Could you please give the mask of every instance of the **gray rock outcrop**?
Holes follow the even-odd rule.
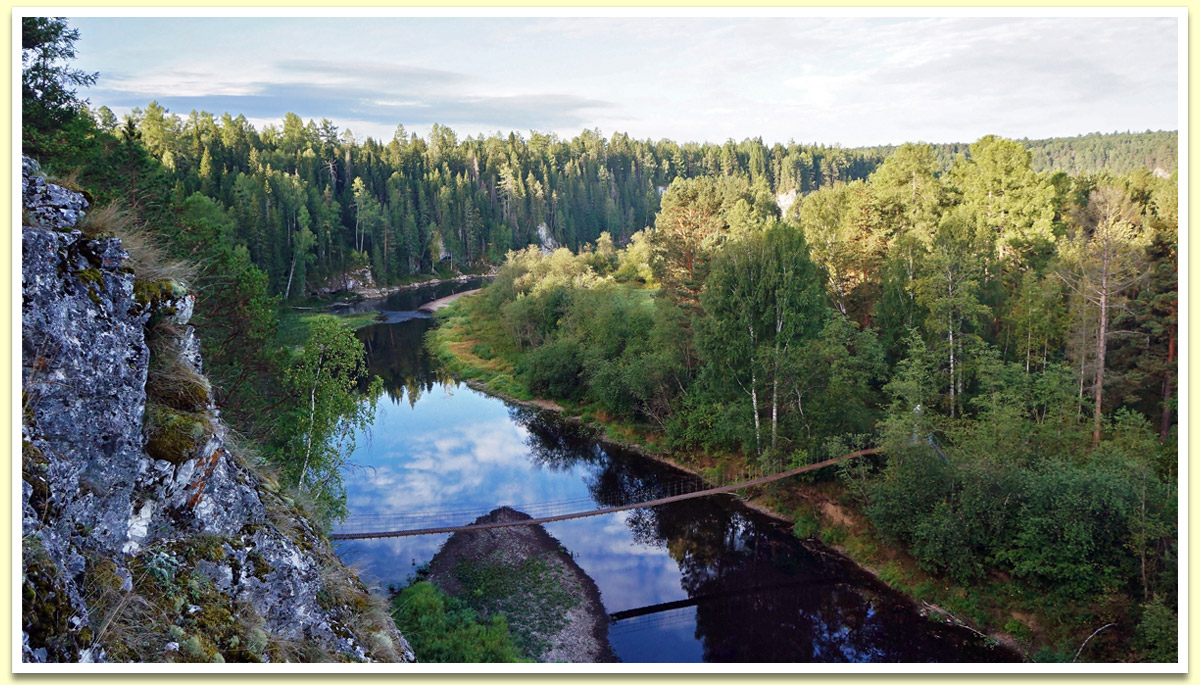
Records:
[[[324,284],[312,292],[317,295],[327,295],[342,292],[358,292],[362,290],[369,290],[377,288],[370,267],[364,267],[331,276]]]
[[[23,158],[22,296],[22,571],[22,661],[191,660],[413,660],[412,652],[378,601],[339,562],[322,535],[270,480],[259,476],[236,456],[202,374],[199,342],[188,324],[195,299],[180,283],[136,281],[119,238],[90,238],[74,227],[88,205],[82,195],[44,181],[34,160]],[[187,387],[179,402],[148,400],[147,380],[152,361],[147,335],[171,336],[164,347],[177,355]],[[167,322],[149,331],[147,324]]]

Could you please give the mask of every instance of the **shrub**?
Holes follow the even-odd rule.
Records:
[[[531,391],[536,395],[572,399],[578,398],[582,389],[581,377],[582,371],[581,352],[577,343],[567,340],[559,340],[540,347],[530,352],[518,366],[518,373],[523,375]]]
[[[407,638],[419,661],[437,663],[492,662],[517,662],[522,660],[516,649],[503,616],[495,616],[489,621],[482,620],[478,614],[456,599],[448,596],[430,583],[422,581],[405,588],[393,601],[393,613],[397,626]]]

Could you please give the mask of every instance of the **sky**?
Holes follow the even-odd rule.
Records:
[[[768,144],[790,141],[855,146],[909,142],[971,142],[985,135],[1038,138],[1118,131],[1178,129],[1178,19],[1169,18],[1097,17],[947,17],[867,17],[337,18],[68,18],[80,32],[76,67],[101,74],[96,85],[79,94],[121,115],[152,100],[183,116],[193,109],[244,115],[260,129],[293,111],[305,120],[327,118],[361,139],[391,140],[398,125],[424,136],[434,122],[453,129],[459,136],[536,131],[571,137],[594,127],[607,137],[617,131],[639,138],[721,142],[759,136]]]

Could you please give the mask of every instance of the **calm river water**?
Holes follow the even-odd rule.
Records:
[[[1001,648],[989,649],[970,633],[921,618],[911,604],[829,550],[794,538],[784,525],[746,509],[729,496],[715,496],[639,510],[546,525],[597,584],[607,610],[622,617],[611,625],[609,638],[617,657],[626,662],[850,662],[1011,661],[1017,656]],[[495,507],[587,498],[597,503],[615,502],[625,493],[685,475],[662,465],[600,445],[583,429],[479,393],[446,377],[421,344],[433,321],[412,311],[422,303],[480,285],[471,281],[400,293],[375,306],[387,312],[387,322],[361,329],[373,372],[383,378],[387,394],[380,400],[370,436],[361,438],[352,460],[360,466],[346,476],[350,516],[465,511],[463,523]],[[337,542],[338,554],[347,562],[358,566],[367,582],[403,586],[418,566],[429,561],[449,535]]]

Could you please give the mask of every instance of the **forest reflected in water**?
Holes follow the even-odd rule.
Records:
[[[924,619],[910,603],[834,552],[794,537],[784,524],[743,507],[733,497],[721,495],[597,517],[558,522],[546,526],[596,582],[607,610],[617,619],[610,626],[610,642],[623,661],[847,662],[1016,661],[1011,651],[986,646],[972,633]],[[583,498],[594,507],[622,502],[640,490],[689,476],[670,467],[599,442],[589,430],[545,412],[510,405],[446,378],[422,344],[433,320],[410,311],[423,302],[479,286],[466,283],[403,293],[379,306],[391,322],[360,329],[372,372],[384,380],[385,396],[380,399],[370,437],[361,439],[353,460],[362,470],[347,478],[348,506],[352,516],[462,510],[465,523],[491,508]],[[416,567],[429,561],[449,535],[341,542],[337,552],[382,586],[405,584]]]

